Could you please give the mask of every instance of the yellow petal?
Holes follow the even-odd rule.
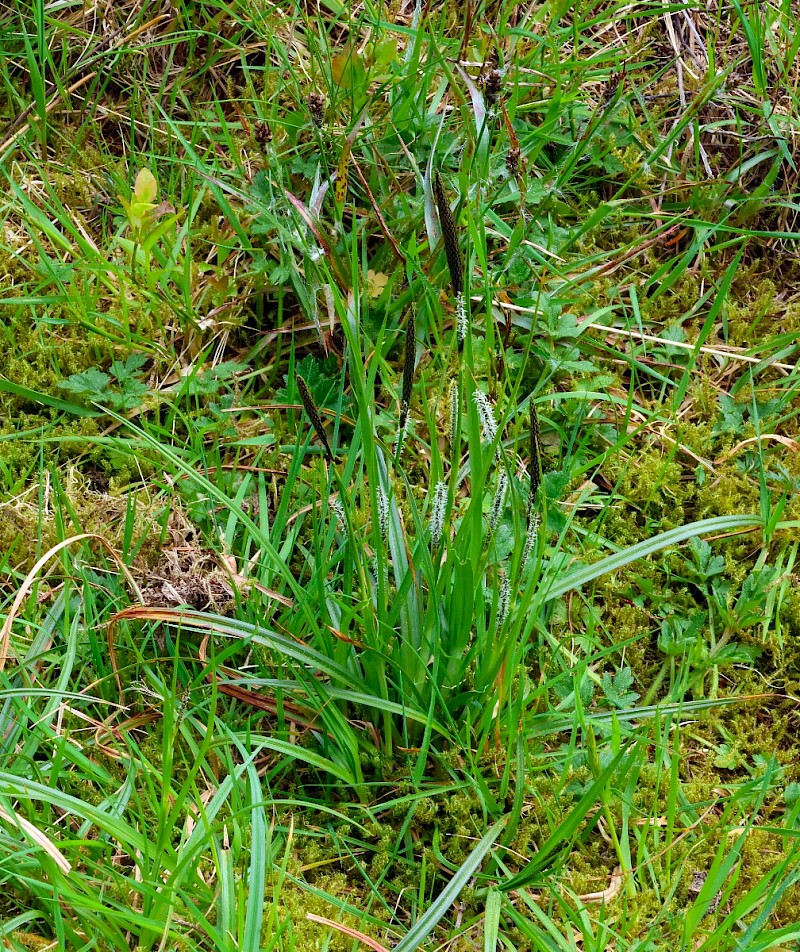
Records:
[[[389,278],[387,274],[369,269],[367,275],[368,293],[370,297],[375,298],[380,297],[384,290],[388,282]]]

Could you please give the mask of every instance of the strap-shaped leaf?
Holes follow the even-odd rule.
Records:
[[[454,902],[477,870],[504,828],[506,820],[499,821],[490,828],[439,896],[396,947],[393,952],[413,952],[418,949],[421,943],[430,936],[439,921]]]
[[[591,581],[663,549],[703,534],[735,531],[760,525],[763,520],[757,515],[729,515],[702,520],[672,529],[613,554],[591,565],[583,565],[554,579],[545,596],[545,600],[549,601],[559,597],[569,591],[577,589]]]

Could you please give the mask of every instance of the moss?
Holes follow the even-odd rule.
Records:
[[[697,518],[708,518],[721,515],[755,513],[759,512],[759,488],[757,484],[741,474],[736,472],[729,466],[718,472],[716,476],[697,489],[695,499],[695,511]]]
[[[297,812],[296,829],[310,833],[295,840],[289,868],[302,882],[284,882],[273,913],[297,949],[350,950],[353,941],[305,918],[310,910],[389,942],[380,930],[340,911],[301,883],[364,909],[374,898],[362,875],[364,868],[394,896],[418,888],[419,863],[424,856],[431,870],[463,862],[484,822],[485,799],[470,789],[419,799],[401,856],[395,846],[410,806],[406,802],[375,816],[352,853],[342,848],[342,838],[356,836],[346,818],[335,823],[309,806]],[[576,539],[589,561],[606,554],[605,539],[621,549],[682,523],[714,515],[759,511],[759,489],[743,451],[726,455],[756,431],[746,417],[740,433],[714,431],[719,414],[719,366],[711,356],[698,360],[699,381],[687,391],[680,421],[664,435],[652,427],[603,464],[603,474],[616,488],[616,498],[600,519],[580,513],[575,525],[594,534]],[[15,313],[5,329],[14,346],[3,373],[22,385],[59,397],[62,378],[125,356],[129,348],[110,341],[124,335],[146,344],[158,377],[183,345],[195,355],[206,341],[158,298],[136,287],[121,256],[109,263],[119,284],[114,294],[89,284],[91,268],[73,273],[45,314]],[[685,552],[675,549],[597,581],[591,605],[580,605],[580,597],[552,619],[551,634],[588,653],[604,638],[610,646],[630,641],[621,660],[634,669],[637,690],[644,692],[663,665],[655,641],[662,616],[707,609],[703,593],[685,580]],[[720,783],[738,790],[758,772],[769,724],[770,751],[784,770],[782,780],[798,779],[795,713],[788,703],[774,698],[753,704],[724,707],[683,730],[679,759],[682,798],[699,806],[720,800]],[[119,492],[131,474],[106,450],[65,442],[48,462],[62,475],[64,508],[70,528],[99,532],[118,548],[123,543],[126,503],[135,500],[134,536],[148,538],[137,565],[141,571],[158,555],[152,524],[161,504],[149,502],[145,491]],[[751,347],[756,333],[778,318],[786,334],[800,329],[800,305],[778,303],[785,290],[767,260],[753,259],[739,268],[723,312],[728,343]],[[585,768],[559,775],[530,758],[522,816],[504,862],[522,866],[590,779]],[[770,633],[757,670],[722,668],[720,692],[759,693],[780,679],[787,694],[800,689],[800,599],[791,586],[781,607],[783,645]],[[658,929],[679,928],[681,912],[691,900],[688,877],[680,880],[674,898],[664,906],[666,867],[661,842],[637,873],[637,895],[616,897],[611,910],[628,935],[645,935],[658,918]],[[640,299],[641,320],[651,329],[682,327],[690,340],[706,317],[695,305],[725,262],[710,251],[695,269],[685,271],[666,293]],[[0,549],[21,572],[62,534],[57,518],[33,497],[0,507]],[[66,166],[53,162],[51,188],[80,228],[98,235],[89,210],[106,156],[88,145],[81,156],[65,138],[55,139]],[[251,305],[241,301],[260,280],[242,265],[236,248],[210,279],[201,260],[190,261],[193,303],[232,304],[224,319],[236,331],[252,317]],[[584,823],[563,877],[573,892],[593,892],[605,887],[618,860],[591,820]],[[0,393],[4,433],[41,428],[52,438],[95,437],[104,425],[99,421],[70,421],[22,398]],[[682,834],[671,847],[672,868],[707,869],[728,829],[695,827],[691,807],[677,817]],[[665,815],[669,804],[668,774],[654,765],[667,755],[653,741],[652,762],[638,763],[638,781],[624,790],[625,802],[644,818]],[[743,848],[734,898],[758,882],[791,846],[787,838],[756,828]],[[760,541],[756,535],[715,541],[715,553],[722,554],[732,603],[753,566]],[[206,195],[192,222],[192,242],[203,249],[230,244],[230,233],[212,196]],[[578,242],[584,252],[631,246],[630,221],[620,209]],[[0,441],[0,458],[12,481],[29,482],[28,471],[38,474],[39,443],[15,440]],[[322,459],[308,460],[289,512],[326,492],[330,482]],[[41,278],[21,256],[0,249],[0,276],[6,286],[29,289]],[[619,140],[602,144],[624,178],[641,171],[642,153]],[[406,766],[367,748],[359,754],[369,776],[404,778]],[[636,257],[636,280],[653,274],[676,254],[674,248],[651,246]],[[608,303],[619,304],[621,284],[606,276],[586,293],[586,314]],[[506,763],[502,749],[471,757],[492,791]],[[300,580],[308,570],[303,546],[312,546],[310,518],[297,531],[291,565]],[[139,742],[142,755],[159,765],[164,747],[160,724]],[[84,801],[100,804],[109,792],[66,776],[65,782]],[[744,408],[781,380],[762,374],[755,393],[741,385],[735,399]],[[575,218],[606,200],[603,182],[575,200]],[[2,240],[13,252],[28,240],[19,220],[7,219]],[[456,776],[473,771],[455,744],[440,760]],[[312,789],[302,769],[281,779],[282,792]],[[774,921],[800,918],[800,898],[786,896]],[[285,415],[276,415],[275,441],[292,444],[296,436]],[[637,396],[646,407],[661,403],[660,384],[645,383]],[[718,194],[700,185],[691,197],[694,207],[718,205]],[[277,105],[278,71],[262,71],[265,97]],[[468,889],[461,897],[465,917],[481,914],[481,899]],[[140,59],[123,56],[118,66],[124,80],[140,75]],[[179,733],[175,741],[179,779],[192,748]],[[418,493],[428,466],[421,452],[409,471]],[[475,341],[478,374],[493,373],[493,359]],[[97,491],[87,470],[95,466],[113,481],[108,491]],[[541,359],[527,365],[522,393],[538,384]],[[357,535],[369,523],[369,505],[352,506]],[[790,474],[800,475],[800,457],[777,451]],[[661,185],[661,170],[639,175],[639,188]],[[611,384],[628,391],[627,371],[614,364]],[[759,624],[735,635],[751,644],[761,644]],[[729,748],[731,768],[715,764],[715,752],[723,742]],[[622,810],[615,780],[610,793],[612,817],[618,821]],[[765,816],[780,808],[778,788],[765,798]],[[800,516],[800,497],[787,503],[786,518]],[[682,367],[659,366],[659,372],[676,382]],[[588,436],[588,458],[608,447]],[[548,912],[559,925],[569,920],[553,902]],[[341,813],[348,816],[350,791],[341,789]],[[579,393],[587,380],[578,374],[567,384]],[[661,890],[648,888],[650,869],[656,869]],[[109,760],[108,768],[121,783],[127,774]],[[671,79],[659,86],[659,94],[676,92]],[[397,496],[410,526],[410,501]],[[120,890],[108,894],[123,904],[131,898]],[[278,454],[258,463],[281,468]],[[561,766],[557,737],[549,751]],[[249,330],[231,338],[246,347]],[[776,549],[790,538],[779,533],[772,541]],[[411,793],[401,778],[393,793]],[[172,669],[162,658],[158,669],[165,677]],[[460,357],[451,353],[451,370],[460,369]],[[84,727],[65,720],[64,733]],[[392,205],[381,205],[394,228]],[[276,149],[288,134],[277,128]],[[280,107],[296,105],[283,92]],[[633,838],[651,834],[636,827],[631,834]],[[278,879],[270,872],[269,887],[277,889]],[[265,926],[264,945],[275,935]],[[187,912],[177,904],[176,922]],[[787,397],[786,411],[800,402]],[[120,160],[118,176],[130,173]]]
[[[275,910],[275,924],[279,926],[289,922],[289,932],[296,948],[316,952],[352,952],[353,939],[331,928],[312,921],[308,918],[309,914],[335,920],[339,924],[361,932],[381,942],[387,941],[383,931],[342,910],[323,898],[294,884],[284,881],[277,898]],[[315,889],[323,891],[335,899],[343,900],[351,905],[365,905],[366,895],[355,892],[347,877],[340,873],[328,873],[315,881]],[[262,944],[268,945],[273,936],[266,931],[262,935]],[[380,909],[373,909],[372,915],[380,918]]]
[[[164,505],[144,488],[118,494],[93,490],[84,476],[74,469],[68,475],[63,489],[65,508],[58,516],[55,509],[40,508],[38,496],[30,495],[0,507],[0,549],[19,572],[27,572],[42,553],[70,534],[92,533],[102,537],[117,551],[121,551],[126,540],[138,549],[137,564],[142,571],[154,563],[159,553],[158,541],[161,531],[159,524]],[[63,529],[62,520],[68,528]]]

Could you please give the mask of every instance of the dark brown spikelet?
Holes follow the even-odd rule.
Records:
[[[507,152],[505,158],[505,164],[508,171],[512,176],[516,176],[520,172],[521,156],[521,152],[519,148],[510,148]]]
[[[503,87],[503,76],[499,69],[494,68],[484,76],[482,82],[486,99],[491,104],[496,103],[499,97]]]
[[[321,125],[324,121],[326,108],[326,100],[324,96],[317,92],[312,92],[307,99],[307,103],[312,119],[317,125]]]
[[[255,123],[253,130],[255,140],[259,147],[262,148],[266,146],[272,139],[272,133],[270,127],[264,121],[259,121]]]
[[[542,471],[542,463],[540,449],[540,430],[538,417],[534,403],[531,400],[530,407],[530,461],[529,466],[530,488],[530,501],[532,505],[541,483]]]
[[[321,418],[310,391],[306,382],[302,376],[297,375],[296,378],[298,388],[304,408],[320,441],[322,442],[329,460],[333,462],[333,454],[327,439]]]
[[[443,237],[446,254],[454,294],[455,298],[463,293],[463,265],[454,218],[438,171],[434,175],[434,191]]]
[[[401,408],[399,426],[401,433],[404,431],[408,417],[412,392],[414,375],[416,343],[415,336],[415,311],[412,305],[407,325],[403,377]]]

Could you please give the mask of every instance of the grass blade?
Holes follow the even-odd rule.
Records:
[[[681,526],[643,541],[605,558],[591,565],[583,565],[556,579],[546,592],[545,601],[551,601],[572,590],[579,588],[609,572],[614,571],[640,559],[645,558],[661,550],[704,534],[727,532],[750,529],[762,525],[762,518],[754,515],[730,515],[707,519]]]
[[[499,929],[502,900],[502,894],[497,888],[491,888],[487,897],[486,906],[484,917],[484,952],[496,952],[497,946],[499,939]]]
[[[469,856],[434,902],[395,948],[393,952],[413,952],[429,937],[440,920],[478,869],[481,863],[501,833],[505,825],[505,819],[496,823],[489,829]]]

